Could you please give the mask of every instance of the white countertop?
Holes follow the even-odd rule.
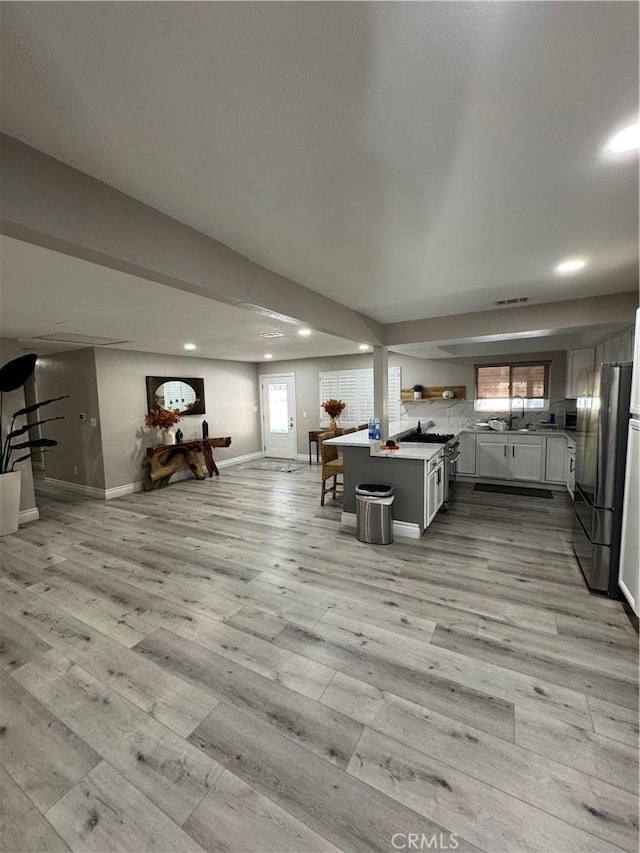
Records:
[[[367,429],[326,440],[327,443],[341,447],[369,447],[371,456],[376,457],[406,459],[413,459],[427,461],[441,451],[445,444],[423,444],[407,442],[402,443],[402,436],[414,431],[417,425],[406,421],[397,421],[389,424],[389,430],[388,437],[397,441],[400,446],[400,450],[385,450],[379,441],[369,440]],[[462,433],[479,434],[504,434],[514,436],[541,435],[565,437],[569,443],[575,444],[575,432],[556,429],[531,429],[526,432],[510,431],[498,431],[487,428],[461,428],[449,427],[446,431],[456,436]],[[433,422],[423,422],[425,432],[431,430],[435,432],[445,431],[438,427],[433,428]]]
[[[427,461],[442,450],[445,444],[429,444],[401,443],[402,436],[414,431],[416,424],[400,421],[389,423],[389,437],[400,442],[400,450],[386,450],[381,447],[381,441],[369,440],[367,429],[326,440],[326,443],[343,447],[370,447],[370,456],[374,457],[408,459]]]

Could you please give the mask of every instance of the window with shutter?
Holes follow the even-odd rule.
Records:
[[[374,395],[373,368],[355,370],[319,372],[319,393],[320,423],[321,427],[327,427],[330,419],[322,408],[322,403],[331,398],[340,399],[347,404],[340,417],[339,422],[342,427],[356,426],[369,420],[374,415]],[[400,402],[401,372],[399,367],[389,367],[389,421],[400,419]]]
[[[524,408],[528,410],[543,410],[549,405],[549,362],[521,364],[475,365],[475,411],[508,411],[514,397],[522,397],[524,401]]]

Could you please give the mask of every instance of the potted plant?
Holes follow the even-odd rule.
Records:
[[[0,422],[2,426],[0,437],[0,537],[17,532],[19,525],[19,510],[21,486],[21,471],[14,468],[18,463],[31,458],[34,449],[49,448],[57,445],[57,441],[45,438],[33,439],[28,438],[29,432],[34,428],[48,422],[61,419],[63,415],[16,426],[16,420],[27,416],[42,407],[58,400],[65,399],[67,395],[35,403],[17,410],[11,414],[6,426],[3,420],[4,394],[19,390],[34,372],[37,356],[34,352],[9,361],[0,370]],[[23,450],[28,451],[15,459],[14,452]],[[20,440],[20,436],[25,436],[26,440]]]
[[[335,419],[340,416],[346,405],[343,401],[332,398],[320,404],[324,410],[330,417],[329,429],[335,431],[339,428]]]
[[[423,385],[419,384],[415,384],[413,387],[413,396],[414,400],[418,400],[422,399],[422,394],[424,389]]]
[[[163,434],[162,441],[163,445],[176,444],[176,436],[173,427],[183,418],[177,409],[164,409],[158,406],[151,408],[148,415],[145,418],[145,423],[147,427],[161,430]]]

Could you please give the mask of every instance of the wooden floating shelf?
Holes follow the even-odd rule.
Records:
[[[449,390],[453,392],[453,397],[447,399],[465,399],[466,393],[466,386],[442,386],[440,387],[425,387],[422,392],[422,396],[420,400],[415,400],[415,402],[426,401],[438,399],[445,399],[442,396],[443,392]],[[400,398],[402,402],[414,402],[414,393],[412,388],[407,389],[401,389],[401,396]]]

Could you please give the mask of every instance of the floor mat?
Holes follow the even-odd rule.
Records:
[[[291,473],[307,467],[307,464],[298,464],[291,462],[265,461],[244,466],[250,469],[282,472]]]
[[[474,487],[474,491],[480,491],[503,494],[542,498],[547,499],[553,499],[553,495],[552,490],[526,487],[519,487],[506,485],[494,484],[476,483]]]

